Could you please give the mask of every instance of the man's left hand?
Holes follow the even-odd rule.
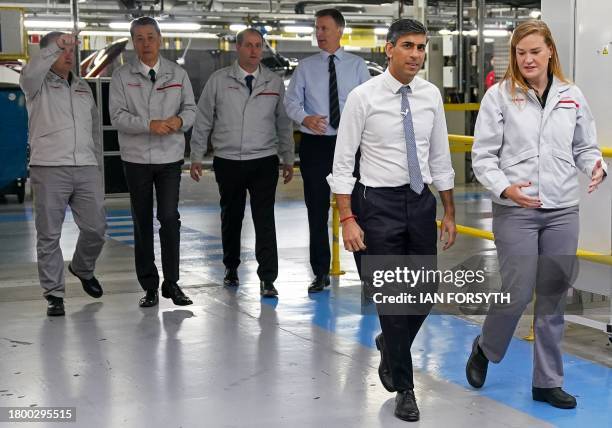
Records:
[[[179,130],[182,127],[183,123],[181,118],[177,116],[173,116],[165,120],[166,124],[175,132]]]
[[[443,249],[444,251],[451,247],[454,243],[456,239],[457,232],[454,217],[445,215],[441,222],[440,237],[440,241],[444,242]],[[444,238],[446,234],[446,239]]]
[[[288,183],[292,180],[293,176],[293,165],[288,164],[284,164],[282,167],[282,175],[284,180],[284,184]]]

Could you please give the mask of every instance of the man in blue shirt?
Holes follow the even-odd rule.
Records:
[[[304,195],[307,208],[310,234],[310,262],[315,278],[307,291],[312,292],[321,292],[329,283],[330,252],[328,229],[328,215],[330,204],[330,189],[325,177],[332,172],[336,136],[342,110],[348,94],[351,90],[369,79],[369,73],[365,62],[362,58],[346,52],[341,48],[340,43],[345,25],[345,19],[337,9],[323,9],[316,13],[316,31],[317,43],[322,52],[301,60],[292,77],[284,101],[288,116],[300,125],[302,136],[299,149],[300,167],[304,185]]]

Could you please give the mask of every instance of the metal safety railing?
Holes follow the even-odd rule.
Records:
[[[340,230],[339,213],[336,202],[335,195],[331,201],[332,213],[332,258],[330,275],[341,275],[345,273],[340,266]],[[472,148],[474,137],[462,135],[450,134],[449,141],[450,151],[454,153],[466,152],[470,152]],[[576,255],[580,258],[601,264],[612,265],[612,255],[600,254],[579,248]],[[492,232],[485,230],[462,225],[455,225],[459,234],[490,240],[494,240],[494,236]],[[602,157],[612,157],[612,147],[601,147]],[[438,228],[442,222],[437,221]],[[448,105],[444,105],[446,110]]]
[[[448,134],[450,150],[452,153],[471,152],[474,140],[474,136],[469,136],[453,134]],[[600,147],[601,152],[603,157],[612,158],[612,147]]]

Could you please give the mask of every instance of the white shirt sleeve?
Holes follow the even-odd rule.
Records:
[[[430,140],[429,163],[429,167],[432,179],[432,183],[438,191],[443,191],[453,189],[455,175],[451,161],[446,122],[442,99],[438,91],[437,95],[438,101]]]
[[[344,195],[349,195],[352,193],[356,179],[353,175],[355,164],[355,155],[360,145],[365,124],[366,116],[366,110],[361,99],[356,91],[352,91],[348,96],[342,113],[337,136],[334,157],[332,174],[327,177],[327,180],[333,193]]]

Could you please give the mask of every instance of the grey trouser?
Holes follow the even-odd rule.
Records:
[[[74,220],[80,231],[75,251],[71,263],[73,271],[81,277],[88,279],[93,276],[96,261],[102,249],[105,240],[106,222],[102,176],[97,166],[83,166],[79,167],[59,166],[55,167],[31,166],[31,183],[34,194],[34,202],[35,224],[37,232],[37,255],[39,278],[45,296],[64,297],[65,286],[64,271],[64,262],[60,245],[61,232],[67,206],[70,206]]]
[[[503,206],[493,203],[493,231],[498,254],[503,291],[511,294],[511,304],[492,306],[485,320],[479,344],[488,359],[496,364],[504,357],[520,317],[532,298],[534,290],[536,294],[534,317],[535,344],[532,386],[543,388],[561,387],[563,382],[563,370],[561,344],[564,331],[564,307],[566,295],[576,273],[576,254],[579,229],[579,214],[578,207],[550,210]]]

